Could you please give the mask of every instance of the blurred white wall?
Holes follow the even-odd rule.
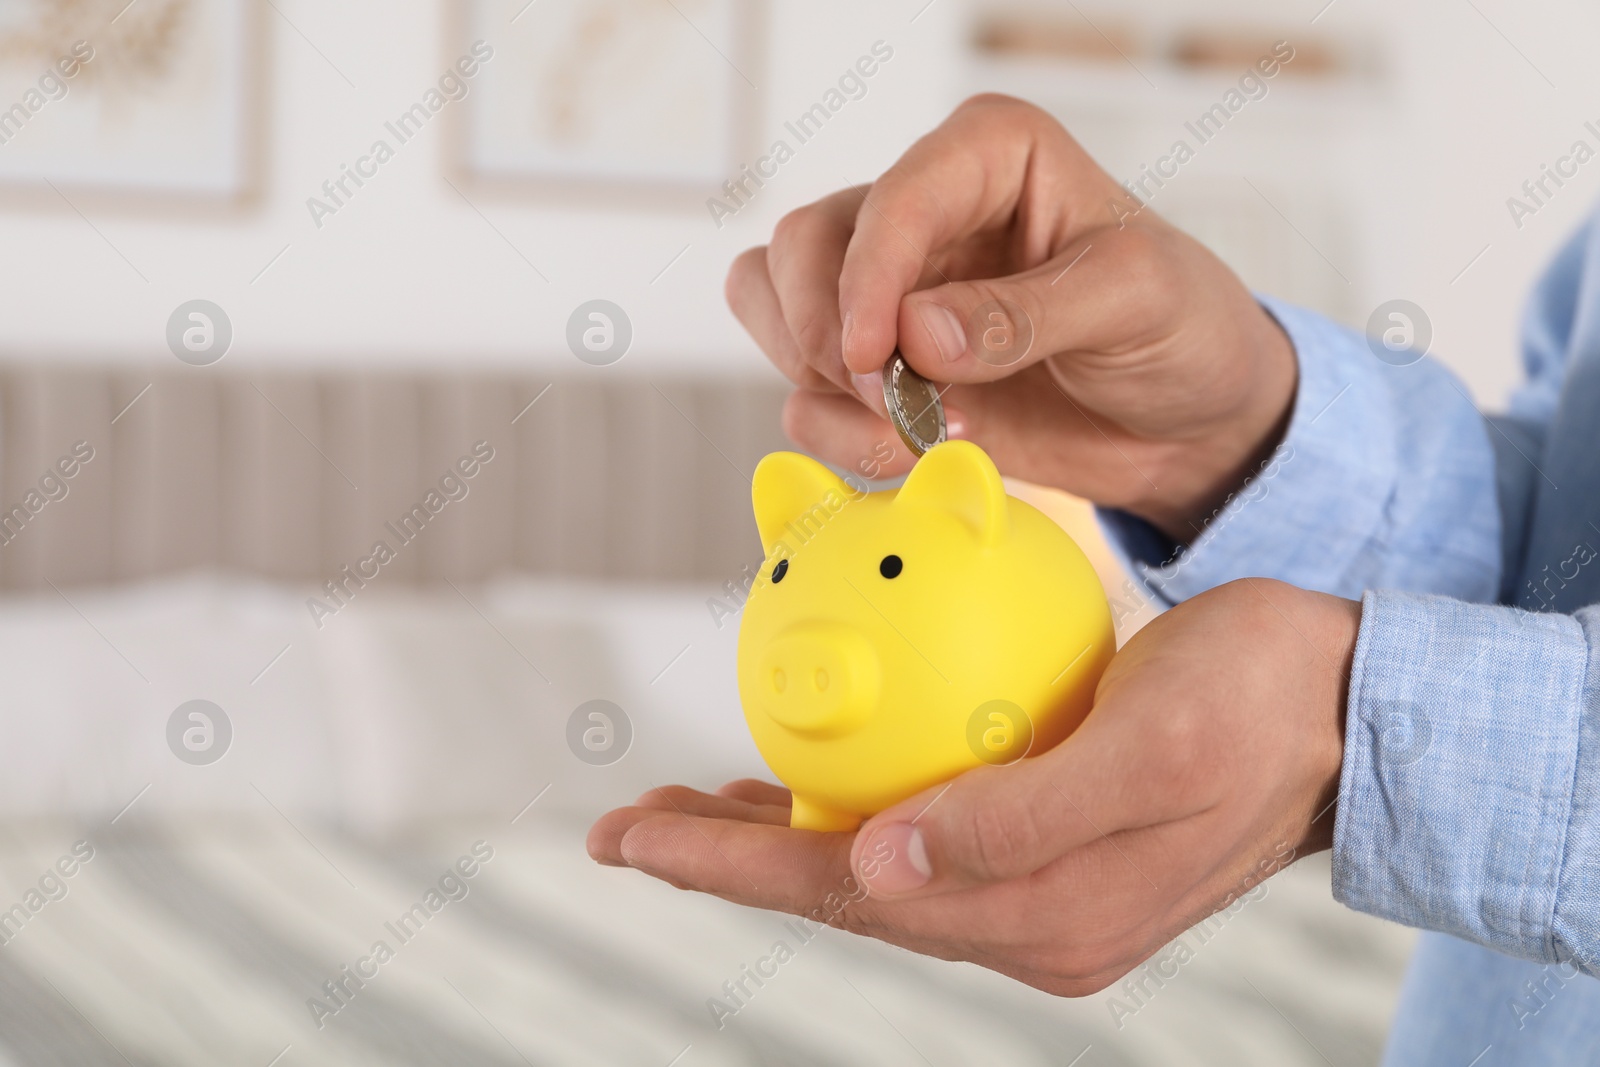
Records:
[[[1462,372],[1481,401],[1495,404],[1520,376],[1515,357],[1516,325],[1529,287],[1544,264],[1593,206],[1600,183],[1600,164],[1591,163],[1519,230],[1513,223],[1505,201],[1582,136],[1595,149],[1600,143],[1582,124],[1600,117],[1600,74],[1593,62],[1593,43],[1600,38],[1600,6],[1564,0],[1526,3],[1513,0],[1387,4],[1372,0],[1341,0],[1322,21],[1370,26],[1383,42],[1402,102],[1379,153],[1358,165],[1370,175],[1361,196],[1375,228],[1366,258],[1372,304],[1395,295],[1410,297],[1429,311],[1436,329],[1435,352]],[[1482,259],[1453,280],[1486,245]]]
[[[836,0],[769,7],[767,52],[752,70],[767,112],[754,140],[768,146],[785,120],[809,107],[879,38],[896,50],[868,88],[768,183],[752,206],[718,230],[704,205],[666,214],[627,203],[472,195],[486,222],[441,177],[443,122],[434,121],[319,232],[304,201],[370,144],[384,122],[414,102],[458,53],[440,44],[446,23],[443,5],[422,0],[358,0],[333,6],[308,0],[276,0],[263,13],[268,94],[264,189],[259,204],[229,215],[83,205],[87,220],[49,193],[8,201],[0,189],[0,269],[0,351],[6,358],[169,359],[164,340],[166,318],[180,302],[201,296],[223,306],[235,326],[229,365],[298,362],[579,367],[565,346],[566,318],[580,302],[603,297],[622,305],[634,323],[634,345],[617,372],[655,374],[710,367],[765,374],[765,366],[725,308],[721,294],[727,264],[742,248],[762,241],[782,212],[845,182],[870,179],[953,106],[959,92],[961,4],[941,0],[912,22],[923,0],[861,6]],[[287,244],[288,252],[252,282]],[[722,63],[708,45],[706,63]],[[550,280],[543,282],[518,252]]]
[[[475,197],[488,223],[441,180],[440,123],[320,232],[311,226],[304,200],[369,141],[373,130],[434,80],[446,61],[441,4],[358,0],[339,5],[282,0],[262,12],[269,89],[261,199],[232,216],[86,206],[87,221],[58,200],[0,196],[0,242],[14,253],[0,261],[0,353],[7,358],[165,359],[163,324],[178,302],[205,296],[229,310],[237,336],[229,360],[246,366],[305,362],[572,367],[562,336],[568,312],[583,300],[606,296],[630,311],[637,338],[619,373],[707,370],[765,374],[764,365],[721,304],[721,278],[734,253],[763,239],[782,212],[845,182],[870,178],[983,80],[963,51],[973,6],[960,0],[770,5],[768,44],[757,77],[765,98],[764,143],[880,37],[896,49],[862,101],[854,102],[763,189],[755,204],[718,231],[702,209],[668,213],[617,203]],[[1380,76],[1324,97],[1309,86],[1276,92],[1194,163],[1194,187],[1249,175],[1349,279],[1328,278],[1327,309],[1358,325],[1378,302],[1396,296],[1417,301],[1433,319],[1436,352],[1462,371],[1482,401],[1497,404],[1516,377],[1512,331],[1525,291],[1541,263],[1588,208],[1600,179],[1600,162],[1587,167],[1518,231],[1504,201],[1585,133],[1582,121],[1600,118],[1589,46],[1600,30],[1600,9],[1571,0],[1381,3],[1376,0],[1223,0],[1200,7],[1167,0],[1067,5],[1039,3],[1063,17],[1158,27],[1249,25],[1294,40],[1338,39],[1374,57]],[[1104,82],[1077,92],[1072,126],[1120,178],[1160,150],[1207,89],[1104,67]],[[1282,256],[1308,255],[1286,227],[1276,234]],[[1173,211],[1206,234],[1205,212]],[[1248,281],[1271,290],[1281,278],[1257,277],[1241,262]],[[541,282],[507,240],[550,278]]]

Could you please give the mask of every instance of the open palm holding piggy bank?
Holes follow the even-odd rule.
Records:
[[[792,791],[792,827],[815,830],[854,830],[864,818],[983,763],[1002,764],[1050,749],[1072,732],[1089,711],[1098,679],[1116,649],[1107,598],[1087,557],[1058,525],[1031,506],[1007,495],[993,462],[974,443],[953,441],[936,446],[920,459],[899,490],[870,493],[852,487],[818,462],[794,453],[773,453],[760,462],[754,478],[754,508],[766,559],[745,607],[738,642],[738,682],[745,715],[756,744],[774,773]]]

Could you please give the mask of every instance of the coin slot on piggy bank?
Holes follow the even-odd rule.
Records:
[[[976,766],[1005,764],[1046,751],[1067,737],[1089,712],[1097,682],[1115,647],[1108,601],[1088,558],[1061,528],[1038,510],[1008,495],[990,457],[970,441],[939,442],[920,458],[900,489],[871,493],[851,486],[818,462],[794,453],[769,454],[755,470],[754,509],[766,559],[743,612],[738,645],[738,683],[746,720],[762,756],[793,795],[791,826],[815,830],[854,830],[864,818]]]

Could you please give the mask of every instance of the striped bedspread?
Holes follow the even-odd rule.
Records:
[[[379,841],[280,815],[248,820],[175,819],[135,808],[112,822],[31,821],[0,826],[0,1065],[88,1067],[448,1065],[882,1065],[1367,1064],[1377,1057],[1410,941],[1407,932],[1343,911],[1329,899],[1324,857],[1293,866],[1223,924],[1187,935],[1122,986],[1076,1002],[1051,997],[974,967],[931,960],[851,935],[677,891],[632,872],[594,866],[582,851],[582,821],[537,806],[515,818],[451,819]]]

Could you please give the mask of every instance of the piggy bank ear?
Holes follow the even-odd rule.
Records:
[[[972,530],[983,544],[993,544],[1003,536],[1006,528],[1007,496],[999,474],[992,461],[983,450],[971,442],[957,440],[937,445],[918,460],[897,495],[894,504],[899,505],[908,503],[941,509],[953,514]]]
[[[843,502],[860,494],[822,464],[806,456],[790,452],[777,452],[764,456],[754,473],[752,494],[755,517],[764,552],[769,556],[790,523],[821,506],[830,514],[837,511]]]

